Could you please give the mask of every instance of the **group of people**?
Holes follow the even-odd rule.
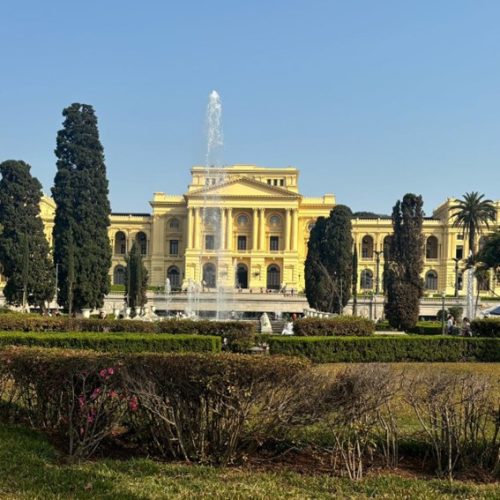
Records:
[[[472,333],[470,320],[465,316],[462,321],[461,329],[459,331],[461,336],[467,337],[471,337]],[[456,320],[453,315],[449,314],[447,318],[447,334],[452,335],[457,331],[458,327]]]

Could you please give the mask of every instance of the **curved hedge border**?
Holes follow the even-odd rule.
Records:
[[[352,316],[338,316],[330,318],[309,318],[299,319],[294,322],[294,333],[298,336],[368,336],[373,334],[375,330],[375,323],[369,319]]]
[[[100,351],[110,351],[126,353],[151,352],[208,352],[217,353],[221,351],[221,338],[217,336],[202,336],[189,334],[183,335],[162,335],[154,334],[146,335],[131,333],[49,333],[0,332],[0,346],[23,346],[53,348],[82,349]]]
[[[472,361],[495,362],[500,361],[500,339],[441,337],[402,337],[373,337],[369,338],[343,337],[330,337],[286,338],[278,337],[269,339],[270,353],[274,355],[286,355],[303,356],[319,363],[336,362],[396,362],[407,361],[430,362],[451,362]]]
[[[215,321],[179,319],[171,319],[160,321],[150,322],[134,320],[96,319],[73,318],[65,316],[52,317],[24,314],[0,314],[0,331],[49,332],[106,332],[152,333],[187,334],[210,335],[224,336],[229,335],[248,335],[254,331],[254,324],[249,322],[229,321]]]
[[[471,326],[473,334],[478,336],[485,337],[493,337],[500,338],[500,319],[490,318],[486,318],[484,319],[477,319],[472,321]]]

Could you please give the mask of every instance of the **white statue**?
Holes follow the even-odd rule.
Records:
[[[271,323],[267,314],[268,313],[263,313],[260,318],[260,321],[261,333],[272,333],[272,328]]]
[[[294,335],[293,322],[294,321],[288,321],[285,325],[281,333],[283,335]]]

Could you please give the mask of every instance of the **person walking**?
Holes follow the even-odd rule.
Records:
[[[452,315],[448,315],[447,320],[447,331],[448,335],[452,335],[453,333],[454,322],[454,318]]]
[[[462,336],[467,337],[472,337],[471,323],[467,317],[464,317],[462,323]]]

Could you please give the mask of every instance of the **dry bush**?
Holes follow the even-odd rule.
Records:
[[[249,436],[244,427],[250,422],[254,422],[261,416],[267,414],[262,420],[260,438],[266,433],[262,430],[275,428],[281,418],[290,420],[289,404],[292,398],[283,396],[288,392],[282,388],[291,386],[302,371],[307,369],[308,363],[299,359],[261,357],[238,355],[207,355],[186,354],[182,355],[150,355],[136,356],[134,365],[128,364],[126,384],[129,390],[137,396],[139,408],[138,418],[142,420],[144,429],[147,433],[142,438],[165,456],[190,461],[215,463],[224,465],[234,460],[241,449],[244,438]],[[282,406],[276,405],[278,395],[282,395]],[[279,416],[269,417],[270,407]]]
[[[431,449],[437,474],[452,480],[457,469],[472,466],[486,467],[493,469],[498,468],[500,448],[500,412],[498,399],[494,394],[498,381],[494,381],[489,377],[470,373],[464,374],[445,372],[438,374],[434,372],[424,372],[405,381],[405,400],[411,405],[426,436]]]
[[[367,459],[372,456],[377,444],[376,435],[382,431],[384,437],[380,444],[387,463],[391,465],[397,464],[397,430],[396,419],[393,412],[392,403],[399,389],[398,376],[394,370],[386,365],[364,365],[366,366],[351,367],[337,374],[335,381],[327,398],[332,412],[329,419],[329,423],[337,445],[334,450],[334,467],[346,472],[350,479],[362,479]]]

